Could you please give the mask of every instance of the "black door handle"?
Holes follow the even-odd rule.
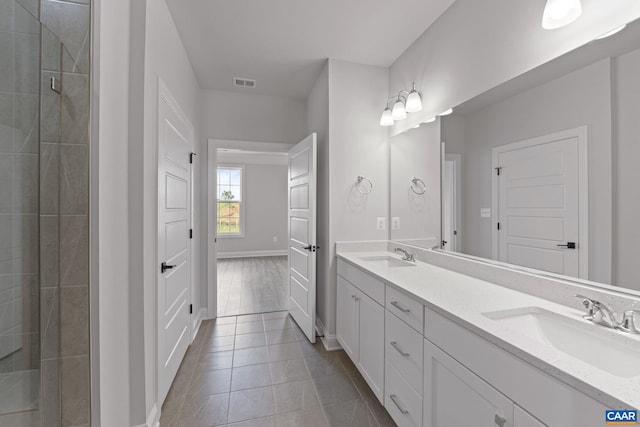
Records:
[[[557,245],[557,247],[564,247],[568,249],[576,249],[576,243],[574,242],[568,242],[567,244],[561,245]]]
[[[168,270],[172,269],[176,267],[176,265],[170,265],[165,262],[162,262],[161,267],[161,273],[165,273],[166,270]]]
[[[313,245],[309,245],[303,248],[304,249],[311,252],[315,252],[321,247],[319,246]]]

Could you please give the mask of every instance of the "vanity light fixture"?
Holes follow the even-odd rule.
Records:
[[[439,114],[439,116],[444,116],[449,115],[453,113],[453,109],[451,108]]]
[[[395,120],[402,120],[406,118],[408,113],[414,113],[422,110],[422,101],[420,93],[417,90],[413,82],[411,93],[402,89],[396,96],[390,97],[381,116],[380,123],[381,126],[392,126]],[[392,108],[389,107],[389,102],[394,101]]]
[[[424,124],[426,124],[434,122],[436,119],[436,117],[431,117],[433,118],[430,118],[422,122]]]
[[[614,35],[626,28],[627,24],[625,24],[612,30],[596,38],[596,40],[600,40]]]
[[[581,0],[547,0],[543,14],[542,25],[543,28],[549,30],[560,28],[570,24],[581,16],[582,10]]]

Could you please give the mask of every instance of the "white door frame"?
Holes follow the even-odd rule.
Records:
[[[455,247],[452,251],[461,252],[462,250],[461,216],[462,208],[462,180],[461,176],[462,166],[462,154],[445,153],[445,162],[452,162],[453,164],[455,178],[454,189],[455,194],[454,207],[454,227],[456,234],[454,238],[455,242]],[[443,172],[444,174],[444,167]]]
[[[218,148],[227,148],[250,151],[287,153],[294,144],[221,139],[208,139],[207,173],[208,177],[208,182],[206,198],[207,202],[207,231],[206,235],[207,243],[207,314],[209,319],[215,319],[217,316],[217,268],[216,223],[217,217],[216,200],[213,196],[217,183],[217,152]]]
[[[189,151],[193,152],[195,134],[193,125],[183,110],[162,79],[158,78],[157,103],[157,116],[158,120],[156,124],[156,137],[158,140],[158,180],[163,179],[160,163],[159,129],[160,107],[163,98],[167,103],[187,126],[189,135]],[[193,279],[194,275],[193,248],[193,241],[191,238],[188,246],[190,265],[190,274],[188,286],[188,304],[193,304]],[[193,189],[194,185],[193,180],[194,176],[193,165],[191,165],[189,173],[190,179],[188,192],[190,209],[189,218],[189,229],[193,228],[194,205],[193,200]],[[160,347],[156,345],[156,382],[158,397],[161,397],[160,388],[160,367],[162,363]],[[156,336],[157,342],[159,345],[162,325],[160,321],[160,315],[159,294],[156,297]],[[189,345],[193,342],[194,336],[193,314],[188,323],[188,328]],[[159,266],[163,256],[160,245],[156,241],[156,266]],[[158,234],[162,225],[159,220],[159,213],[160,207],[158,199],[156,217],[158,225]],[[156,268],[156,285],[160,282],[161,278],[160,268]],[[159,181],[155,184],[159,185]]]
[[[499,183],[495,168],[498,168],[498,158],[500,153],[522,149],[570,138],[577,138],[578,152],[579,206],[579,240],[580,244],[579,263],[579,270],[580,278],[587,279],[589,274],[589,248],[588,235],[589,223],[588,216],[589,212],[588,191],[588,126],[579,127],[534,138],[492,148],[492,208],[493,212],[492,219],[492,237],[493,259],[498,261],[499,251],[499,237],[497,227],[499,216]]]

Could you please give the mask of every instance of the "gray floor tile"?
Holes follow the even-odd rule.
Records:
[[[290,318],[278,318],[276,319],[272,319],[264,320],[264,326],[266,331],[273,330],[278,330],[287,329],[292,327],[294,321]]]
[[[237,316],[237,322],[239,323],[250,322],[263,321],[262,314],[249,314],[247,315],[243,315]]]
[[[232,392],[230,396],[229,413],[229,422],[234,422],[269,416],[275,414],[275,408],[272,387],[263,387],[252,389]]]
[[[236,323],[230,323],[228,324],[217,324],[212,326],[211,333],[212,336],[231,336],[235,335],[236,331]]]
[[[358,399],[354,400],[331,404],[323,407],[329,427],[379,427],[373,415],[369,410],[364,401]]]
[[[256,321],[254,322],[248,322],[238,323],[236,327],[236,334],[240,335],[241,334],[257,333],[264,332],[264,325],[262,321]]]
[[[266,334],[267,344],[269,345],[286,343],[293,342],[297,342],[300,338],[294,333],[293,329],[289,328],[290,329],[277,330],[267,331]]]
[[[203,348],[203,352],[213,352],[226,351],[233,350],[234,346],[235,336],[226,336],[224,337],[211,337],[208,341],[204,343]]]
[[[226,427],[275,427],[275,417],[271,416],[267,417],[261,418],[230,424]]]
[[[229,369],[232,367],[233,357],[233,351],[224,351],[220,352],[208,353],[203,353],[200,358],[197,369],[201,371],[217,370],[224,369]]]
[[[309,409],[320,405],[314,386],[311,380],[298,381],[273,385],[276,413],[289,412],[304,409]]]
[[[176,420],[176,426],[185,427],[208,427],[225,425],[227,422],[227,414],[229,395],[229,393],[191,398],[186,399],[178,420]]]
[[[287,360],[275,362],[269,363],[273,384],[284,383],[310,378],[304,359],[290,359],[292,360]]]
[[[226,316],[222,317],[219,317],[214,320],[214,325],[231,324],[235,324],[236,322],[236,316]]]
[[[266,345],[266,341],[264,332],[260,333],[253,333],[241,335],[237,335],[235,338],[235,349],[241,349],[253,347],[258,347]]]
[[[311,377],[318,377],[334,375],[338,374],[346,376],[347,373],[338,355],[334,353],[325,353],[327,354],[322,354],[307,356],[305,358]]]
[[[209,371],[195,373],[189,392],[192,396],[200,396],[227,393],[230,391],[231,369],[227,369],[223,370]]]
[[[334,375],[313,378],[314,383],[321,403],[323,405],[358,399],[360,397],[358,392],[346,374],[338,374]]]
[[[327,427],[328,425],[321,407],[311,408],[313,409],[301,410],[278,414],[276,416],[276,427]]]
[[[269,360],[272,362],[301,358],[304,356],[299,345],[297,341],[292,343],[277,344],[268,346]]]
[[[263,346],[264,347],[254,347],[245,349],[235,350],[234,352],[233,367],[236,367],[259,364],[268,363],[269,360],[268,357],[267,347]]]
[[[267,320],[284,318],[288,317],[289,313],[288,311],[273,311],[275,312],[263,313],[263,318],[265,321]]]
[[[253,365],[233,368],[231,384],[231,391],[236,391],[245,389],[261,387],[271,385],[271,376],[269,366],[268,364],[264,364],[260,365]]]

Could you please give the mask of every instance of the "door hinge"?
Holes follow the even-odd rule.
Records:
[[[193,306],[191,303],[189,306],[189,313],[192,314],[193,312]]]
[[[496,167],[495,169],[496,171],[498,176],[502,175],[501,174],[501,171],[502,167]]]
[[[193,229],[190,229],[189,232],[189,238],[192,239],[193,239]]]
[[[197,154],[193,152],[190,152],[189,155],[189,163],[192,164],[193,164],[194,156],[198,155]]]
[[[497,230],[500,230],[501,228],[501,226],[499,222],[497,224]]]

